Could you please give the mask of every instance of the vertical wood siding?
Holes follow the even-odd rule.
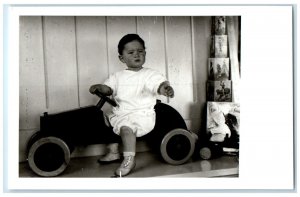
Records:
[[[185,119],[190,119],[189,109],[189,105],[193,102],[193,92],[192,55],[190,19],[190,17],[165,17],[165,29],[167,58],[168,65],[167,66],[168,77],[170,82],[174,88],[175,92],[175,97],[172,99],[170,99],[170,104],[176,108],[181,114]]]
[[[46,68],[47,82],[48,99],[49,103],[48,110],[50,112],[55,112],[62,111],[77,107],[79,106],[78,99],[78,88],[77,65],[76,50],[75,27],[75,22],[74,17],[60,17],[44,17],[44,44]],[[35,75],[39,75],[41,73],[35,73]]]
[[[120,38],[129,33],[136,33],[136,22],[135,17],[107,17],[107,25],[108,53],[108,60],[109,72],[110,74],[120,70],[122,70],[126,68],[119,60],[118,56],[118,52],[117,48]]]
[[[146,58],[145,67],[153,68],[166,76],[167,67],[165,63],[166,57],[165,51],[164,34],[164,17],[160,16],[159,17],[153,16],[149,17],[137,17],[137,32],[144,40],[146,44]],[[163,96],[162,96],[158,98],[164,102],[167,102],[167,99]]]
[[[106,22],[105,17],[76,17],[76,30],[77,52],[78,70],[79,90],[79,94],[80,106],[85,106],[90,105],[96,103],[98,99],[88,91],[91,84],[99,83],[105,80],[108,76],[109,68],[107,58],[107,43]]]
[[[20,129],[23,130],[34,129],[38,128],[39,116],[42,112],[46,110],[46,93],[45,76],[43,48],[42,27],[42,17],[20,17],[20,31],[19,35],[20,43],[20,57],[19,61],[20,65],[19,69],[20,79],[20,84],[19,117],[20,115],[19,121]]]
[[[206,92],[207,71],[208,59],[210,56],[211,34],[211,17],[194,17],[192,21],[193,22],[194,38],[193,42],[194,44],[194,57],[193,55],[194,63],[194,68],[193,72],[194,80],[194,93],[197,99],[190,107],[191,124],[191,128],[195,129],[197,131],[206,130],[205,116]]]

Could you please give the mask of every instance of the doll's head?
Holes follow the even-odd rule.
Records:
[[[209,111],[210,113],[217,112],[218,111],[218,107],[215,103],[211,102],[209,107]]]

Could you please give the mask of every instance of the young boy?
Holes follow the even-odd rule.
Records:
[[[154,107],[156,103],[156,97],[158,94],[170,97],[174,97],[174,91],[165,77],[164,77],[156,71],[152,69],[143,67],[145,60],[146,53],[144,40],[136,34],[127,34],[119,41],[118,48],[119,58],[122,63],[126,64],[127,69],[114,73],[102,84],[97,84],[90,87],[90,92],[93,93],[97,90],[104,94],[109,96],[111,95],[118,105],[112,109],[112,113],[108,115],[109,121],[113,128],[113,131],[120,136],[123,144],[123,154],[124,158],[122,163],[115,173],[118,176],[126,176],[135,167],[136,137],[140,137],[145,135],[153,129],[155,124],[155,114]],[[120,159],[117,144],[108,144],[109,153],[99,160],[101,161],[111,161]]]

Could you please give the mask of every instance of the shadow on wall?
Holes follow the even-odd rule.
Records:
[[[190,127],[191,131],[198,135],[201,135],[204,131],[205,133],[206,127],[206,105],[205,103],[201,104],[197,103],[191,103],[189,107],[191,115],[191,123]]]

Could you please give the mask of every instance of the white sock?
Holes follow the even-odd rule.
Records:
[[[134,152],[123,152],[123,155],[124,157],[129,156],[135,156],[136,153]]]

